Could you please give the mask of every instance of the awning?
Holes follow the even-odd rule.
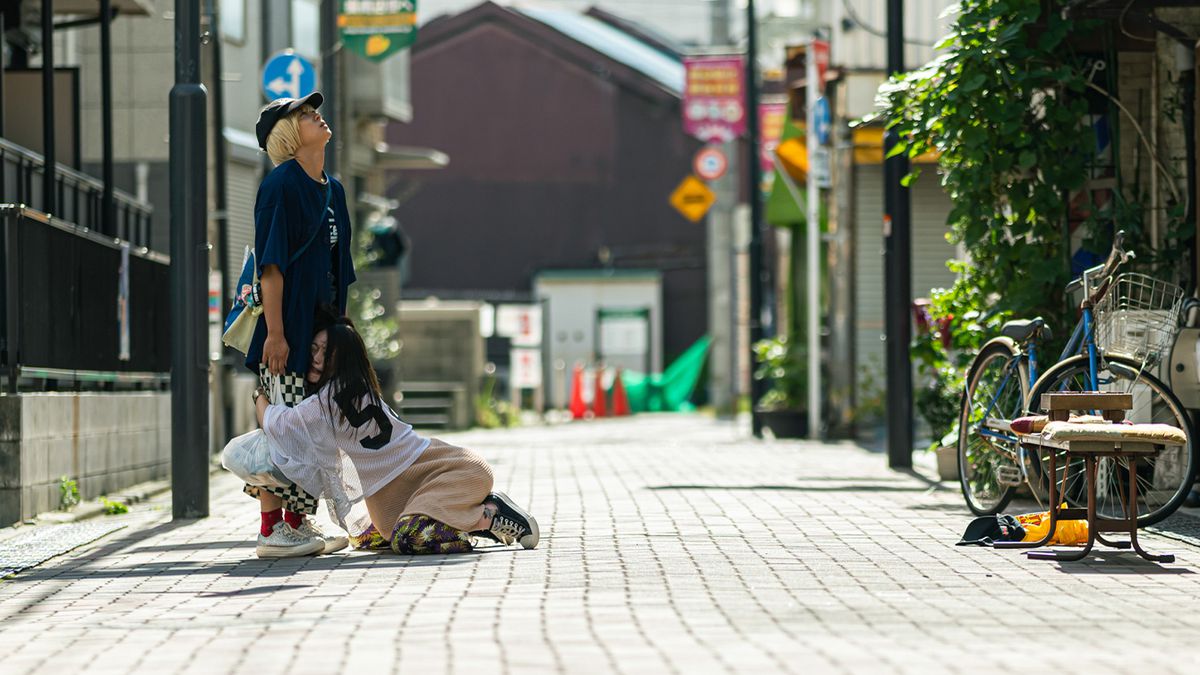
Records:
[[[855,164],[881,164],[884,158],[883,147],[884,128],[880,126],[869,126],[863,125],[852,129],[853,160]],[[911,164],[936,164],[940,155],[937,150],[931,150],[909,160]]]
[[[63,15],[96,16],[100,15],[100,4],[98,0],[52,0],[52,7],[54,14]],[[111,7],[116,10],[119,16],[152,16],[154,12],[152,3],[147,0],[111,0]]]

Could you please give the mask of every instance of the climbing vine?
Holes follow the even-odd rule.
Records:
[[[894,78],[880,89],[879,99],[900,141],[891,152],[916,157],[935,151],[942,183],[953,204],[948,220],[948,240],[965,248],[967,260],[948,263],[958,280],[949,288],[935,292],[929,309],[933,331],[916,337],[912,353],[939,390],[955,390],[945,382],[958,383],[974,351],[1010,317],[1042,315],[1062,329],[1076,318],[1063,290],[1071,275],[1068,196],[1084,187],[1095,157],[1096,133],[1088,122],[1089,98],[1103,95],[1111,103],[1110,120],[1115,125],[1119,106],[1107,91],[1093,83],[1089,59],[1074,52],[1067,38],[1075,32],[1102,30],[1105,24],[1065,16],[1056,0],[961,0],[951,34],[937,46],[940,56],[921,69]],[[1101,255],[1109,250],[1114,224],[1127,231],[1142,260],[1148,260],[1158,273],[1182,277],[1184,249],[1190,250],[1190,230],[1183,221],[1183,204],[1168,204],[1169,219],[1160,253],[1153,256],[1142,223],[1144,208],[1137,190],[1118,186],[1107,204],[1086,208],[1084,248]],[[947,429],[934,429],[936,438]]]

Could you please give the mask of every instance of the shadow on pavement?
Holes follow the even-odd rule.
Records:
[[[966,506],[960,503],[919,503],[908,505],[904,507],[910,510],[927,511],[934,511],[948,513],[957,513],[969,518],[974,517]]]
[[[183,544],[175,545],[143,546],[130,550],[129,553],[159,552],[163,551],[194,550],[224,549],[246,547],[253,547],[257,544],[253,538],[248,538],[243,540],[233,540]]]
[[[1178,562],[1161,565],[1141,558],[1132,552],[1116,552],[1104,551],[1100,553],[1093,551],[1089,558],[1076,562],[1057,563],[1058,570],[1068,574],[1087,575],[1188,575],[1196,574],[1193,570],[1176,566]],[[1153,550],[1152,553],[1160,553],[1163,551]],[[1055,561],[1040,561],[1053,564]]]
[[[252,557],[237,561],[162,561],[121,566],[106,566],[102,569],[48,570],[36,570],[19,575],[19,579],[29,582],[51,579],[104,579],[138,577],[175,577],[197,575],[218,575],[232,577],[287,578],[301,572],[320,570],[349,570],[422,567],[455,565],[471,562],[473,554],[458,554],[443,556],[403,557],[388,553],[384,555],[327,555],[314,558],[260,559]]]
[[[202,592],[194,595],[205,598],[228,597],[234,597],[251,595],[266,594],[284,591],[313,587],[313,584],[283,584],[278,585],[255,587],[231,591],[217,592]]]
[[[838,486],[763,485],[745,485],[737,486],[682,484],[674,485],[647,486],[648,490],[736,490],[759,491],[835,492],[926,492],[928,488],[920,486],[903,486],[860,484],[854,484]]]

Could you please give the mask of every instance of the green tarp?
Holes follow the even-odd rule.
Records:
[[[665,369],[662,374],[648,374],[631,371],[622,371],[622,379],[632,412],[688,411],[692,409],[689,399],[702,373],[711,341],[708,335],[698,340]]]

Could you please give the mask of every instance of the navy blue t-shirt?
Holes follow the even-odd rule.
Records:
[[[274,168],[260,184],[255,202],[255,248],[259,277],[266,265],[277,265],[284,276],[282,313],[285,336],[289,349],[286,371],[303,375],[308,370],[317,306],[331,303],[344,315],[346,308],[348,286],[356,280],[350,253],[351,229],[344,189],[336,179],[329,177],[327,186],[312,179],[294,158]],[[260,317],[247,355],[246,366],[257,375],[267,331],[266,315]],[[290,259],[315,234],[316,238],[293,264]],[[326,188],[333,191],[328,210],[322,214]]]

